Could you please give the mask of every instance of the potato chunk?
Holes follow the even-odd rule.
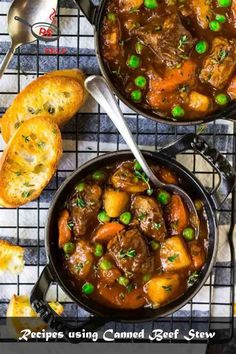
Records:
[[[177,273],[163,273],[165,274],[158,275],[154,277],[144,286],[144,290],[145,290],[149,299],[155,307],[159,307],[174,300],[175,298],[179,297],[184,290],[184,287],[179,274]]]
[[[104,207],[106,212],[109,217],[114,218],[118,217],[122,212],[124,212],[130,199],[128,193],[126,192],[115,190],[111,188],[109,188],[105,190],[104,197]]]
[[[199,112],[206,112],[208,109],[210,105],[210,99],[205,95],[199,93],[195,91],[193,91],[190,93],[189,100],[190,98],[189,107],[193,110]]]
[[[168,271],[175,271],[183,269],[187,269],[191,267],[192,263],[191,258],[184,241],[181,236],[173,236],[165,241],[162,245],[160,252],[160,256],[163,268]]]

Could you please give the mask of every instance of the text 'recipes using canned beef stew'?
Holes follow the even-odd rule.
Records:
[[[117,89],[126,99],[139,108],[154,112],[168,119],[179,120],[202,118],[212,112],[225,106],[232,100],[236,98],[236,75],[235,71],[236,47],[236,0],[108,0],[106,6],[101,32],[102,56]]]
[[[195,200],[195,205],[199,215],[200,231],[198,239],[195,235],[194,223],[187,207],[179,195],[169,193],[163,189],[154,189],[138,163],[134,161],[126,161],[93,172],[84,179],[78,182],[73,189],[58,217],[59,246],[66,276],[82,294],[105,306],[127,310],[145,307],[160,307],[174,300],[186,292],[186,290],[198,280],[199,274],[205,263],[208,243],[208,226],[203,205],[200,200]],[[154,172],[164,183],[181,184],[179,178],[170,170],[161,166],[151,166]]]

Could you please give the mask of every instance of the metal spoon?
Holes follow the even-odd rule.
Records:
[[[190,212],[192,224],[195,229],[195,235],[197,239],[199,232],[199,221],[197,212],[193,202],[190,198],[187,193],[178,186],[170,184],[166,184],[160,181],[153,172],[147,163],[133,138],[133,137],[126,123],[122,113],[113,94],[111,92],[105,80],[102,76],[92,76],[87,78],[85,82],[85,86],[88,91],[93,97],[100,105],[109,116],[124,139],[138,162],[139,162],[144,172],[155,187],[159,188],[163,188],[170,191],[171,193],[175,193],[181,196],[184,200]]]
[[[1,64],[0,71],[0,79],[1,79],[13,56],[16,50],[20,45],[29,43],[35,41],[36,39],[31,30],[31,26],[26,25],[40,22],[44,22],[51,23],[50,15],[52,14],[57,7],[58,0],[52,0],[48,1],[42,0],[14,0],[9,10],[8,17],[8,29],[11,39],[11,46]],[[18,17],[24,21],[19,21]]]

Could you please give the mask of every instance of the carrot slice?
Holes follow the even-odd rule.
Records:
[[[178,195],[172,195],[171,200],[168,206],[168,220],[170,225],[171,233],[177,235],[181,234],[188,224],[188,213],[184,204],[180,196]]]
[[[62,248],[65,244],[71,240],[71,232],[68,226],[69,217],[70,217],[69,213],[65,208],[61,213],[59,218],[58,221],[59,243],[59,248]]]
[[[124,229],[124,226],[118,223],[112,222],[111,223],[107,223],[99,227],[96,232],[93,238],[93,241],[100,242],[108,242],[117,234]]]
[[[196,64],[190,60],[184,62],[182,66],[179,68],[167,68],[166,70],[163,78],[159,77],[151,80],[151,90],[149,91],[159,91],[172,92],[180,85],[188,82],[189,84],[193,84],[196,68]]]

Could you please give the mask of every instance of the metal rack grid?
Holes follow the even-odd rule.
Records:
[[[107,117],[102,112],[99,106],[92,104],[95,109],[81,111],[68,125],[63,128],[64,150],[64,157],[53,180],[38,200],[16,210],[0,209],[0,215],[5,218],[4,224],[0,225],[0,236],[24,247],[26,261],[24,273],[16,277],[11,277],[2,283],[0,277],[0,317],[4,318],[9,300],[12,294],[28,294],[33,286],[46,262],[43,233],[47,210],[54,193],[65,178],[84,162],[91,158],[112,150],[124,149],[123,141]],[[65,6],[74,7],[72,1],[61,1],[58,10],[58,25],[60,29],[62,21],[67,20],[77,24],[75,33],[62,33],[59,39],[53,53],[45,52],[45,45],[38,42],[18,49],[11,66],[5,77],[16,84],[15,90],[11,89],[2,91],[0,84],[0,114],[4,113],[7,107],[2,105],[3,100],[7,95],[12,99],[23,87],[27,78],[33,79],[45,73],[44,66],[48,58],[53,58],[51,70],[57,70],[67,67],[81,67],[88,75],[99,72],[94,51],[81,49],[84,39],[93,41],[93,34],[84,34],[84,28],[86,20],[77,8],[71,13],[62,10]],[[225,261],[216,263],[213,271],[209,279],[203,288],[204,299],[198,294],[184,309],[190,315],[179,317],[179,312],[163,320],[166,330],[172,330],[181,323],[189,328],[200,321],[201,328],[205,323],[207,329],[213,328],[216,324],[220,328],[224,328],[218,342],[228,342],[233,337],[234,270],[233,251],[231,243],[230,258]],[[142,117],[128,110],[122,105],[130,128],[141,146],[152,150],[156,150],[186,133],[193,132],[198,133],[201,129],[201,134],[206,141],[220,150],[236,168],[236,125],[229,122],[215,122],[203,127],[176,127],[158,124]],[[192,152],[186,152],[177,157],[193,171],[200,180],[207,181],[208,188],[214,187],[217,179],[216,172],[200,163],[199,156]],[[227,224],[230,228],[229,235],[233,236],[235,221],[235,194],[227,200],[219,211],[220,223]],[[85,317],[88,315],[64,296],[58,286],[52,286],[51,297],[64,303],[66,315]],[[142,328],[143,324],[131,324],[111,323],[116,331],[130,331]],[[62,43],[69,38],[76,42],[76,49],[69,48],[65,53],[61,54]],[[160,327],[160,321],[154,321],[144,325],[150,330]],[[2,37],[9,35],[0,29],[0,59],[5,53],[1,46]],[[29,71],[25,70],[24,65],[26,59],[32,61],[33,69]],[[219,292],[223,289],[228,293],[227,300],[222,301],[219,297]],[[0,23],[6,20],[6,12],[1,11],[2,4],[0,0]],[[203,310],[205,316],[199,319],[198,314],[199,307]],[[224,314],[224,318],[215,320],[218,314]],[[217,276],[224,272],[224,277]],[[3,152],[3,142],[0,147]],[[107,144],[112,140],[112,145]]]

